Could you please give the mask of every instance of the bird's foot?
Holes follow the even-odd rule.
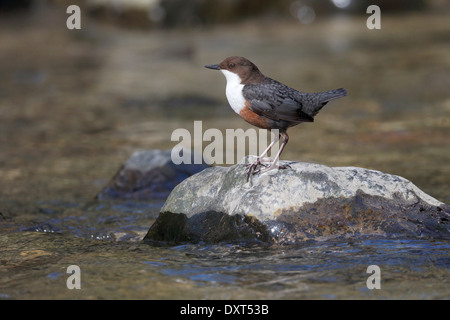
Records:
[[[257,158],[254,162],[244,165],[249,168],[247,168],[247,182],[249,179],[250,175],[261,174],[259,173],[265,172],[276,169],[284,169],[291,168],[289,164],[282,165],[278,165],[278,161],[274,161],[270,164],[266,164],[262,163],[260,158]],[[259,166],[260,168],[257,167]]]
[[[252,174],[256,174],[260,172],[261,170],[261,168],[257,170],[257,167],[260,166],[264,167],[268,167],[268,165],[262,163],[260,158],[259,156],[256,160],[250,163],[244,165],[247,167],[247,181],[249,180],[249,176]]]
[[[265,172],[276,169],[282,169],[280,170],[291,168],[291,166],[289,164],[279,165],[277,161],[273,161],[270,166],[266,166],[266,168],[262,171]],[[260,171],[263,169],[258,170]]]

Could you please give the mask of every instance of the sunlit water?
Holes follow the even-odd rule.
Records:
[[[0,297],[6,299],[62,299],[75,298],[98,299],[296,299],[310,298],[317,299],[380,298],[423,299],[450,299],[449,284],[450,246],[448,242],[423,239],[349,238],[331,239],[327,241],[311,241],[296,245],[282,246],[257,243],[182,244],[169,246],[154,246],[140,241],[157,214],[157,204],[121,204],[99,203],[80,208],[73,205],[67,210],[67,203],[58,205],[52,204],[43,204],[33,227],[3,222],[0,243],[2,249],[0,275]],[[81,274],[81,290],[68,290],[66,282],[71,274],[65,273],[70,265],[79,265]],[[380,289],[368,289],[367,280],[372,274],[366,271],[371,264],[380,267]]]

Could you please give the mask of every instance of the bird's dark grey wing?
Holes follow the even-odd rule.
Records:
[[[303,122],[312,122],[314,117],[302,111],[302,102],[298,99],[296,99],[294,92],[295,90],[275,81],[269,78],[270,82],[266,83],[245,85],[243,91],[243,95],[250,103],[250,109],[257,114],[276,121],[285,121],[298,123]]]

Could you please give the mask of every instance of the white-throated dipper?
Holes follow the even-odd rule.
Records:
[[[258,165],[262,165],[261,160],[268,152],[273,145],[282,137],[282,145],[268,170],[274,168],[289,138],[286,132],[288,128],[304,122],[314,122],[314,116],[330,101],[344,96],[348,93],[342,88],[328,91],[313,93],[300,92],[263,75],[254,63],[243,57],[233,56],[227,58],[219,64],[204,66],[207,68],[221,71],[227,79],[226,90],[227,100],[234,111],[247,122],[257,127],[269,130],[278,129],[280,134],[255,161],[249,165],[247,173],[247,180],[253,169],[253,173],[260,172],[254,170]]]

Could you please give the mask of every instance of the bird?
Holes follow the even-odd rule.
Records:
[[[262,172],[256,168],[262,166],[269,170],[276,168],[285,170],[286,166],[278,166],[278,161],[289,139],[287,129],[304,122],[313,122],[316,115],[329,101],[346,96],[348,92],[343,88],[320,92],[310,93],[298,91],[263,74],[256,65],[246,58],[238,56],[230,56],[218,64],[205,65],[205,68],[221,71],[226,79],[226,97],[232,109],[245,121],[259,128],[270,130],[277,129],[279,134],[253,163],[247,164],[247,182],[250,175]],[[281,140],[282,143],[272,163],[266,166],[261,161],[275,143]]]

